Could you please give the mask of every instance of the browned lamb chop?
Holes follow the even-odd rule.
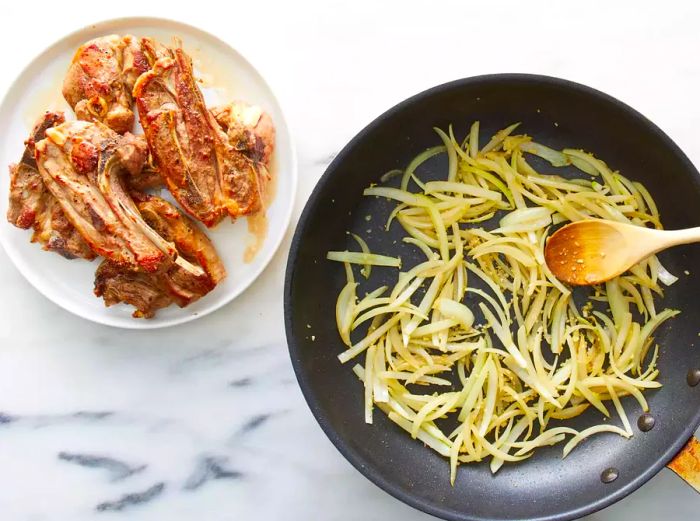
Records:
[[[10,166],[10,193],[7,217],[9,222],[20,228],[34,230],[31,241],[40,243],[46,251],[54,251],[69,259],[78,258],[93,260],[96,256],[82,237],[67,219],[60,205],[46,187],[39,172],[34,155],[36,142],[44,139],[46,130],[64,122],[64,116],[60,113],[46,112],[35,125],[29,138],[25,143],[25,150],[19,163]]]
[[[230,143],[235,149],[243,153],[253,162],[256,167],[260,192],[264,194],[266,186],[270,180],[270,163],[275,144],[275,128],[270,116],[258,106],[239,101],[215,107],[210,110],[217,122],[226,133]]]
[[[263,111],[261,107],[241,101],[236,101],[209,109],[217,122],[227,134],[230,142],[235,149],[241,151],[258,164],[269,165],[275,144],[275,129],[272,120],[268,114]]]
[[[98,268],[95,279],[95,295],[103,297],[107,306],[119,303],[129,304],[137,308],[132,315],[137,318],[149,318],[155,315],[156,311],[173,303],[181,307],[186,306],[211,291],[225,276],[225,270],[210,240],[192,221],[176,209],[173,205],[158,197],[143,194],[137,195],[138,201],[137,206],[145,221],[165,239],[175,244],[180,254],[190,262],[201,267],[205,273],[197,276],[174,264],[168,268],[154,273],[149,273],[128,269],[106,260]]]
[[[257,106],[238,101],[212,108],[210,111],[223,130],[227,133],[230,142],[235,148],[252,160],[258,173],[259,184],[263,193],[265,186],[270,180],[269,168],[275,142],[275,129],[270,116]],[[143,192],[164,187],[164,182],[157,168],[153,163],[153,157],[148,154],[148,158],[141,171],[135,171],[125,178],[129,188],[138,192]],[[147,147],[144,136],[140,135],[132,138],[136,146],[143,150]]]
[[[140,118],[155,163],[169,190],[186,211],[210,228],[228,215],[234,218],[255,213],[261,206],[261,196],[257,170],[253,161],[232,145],[227,134],[207,109],[202,95],[193,75],[191,59],[180,47],[171,50],[160,48],[147,54],[157,57],[150,70],[139,77],[135,84],[133,94],[136,99]]]
[[[118,133],[123,133],[133,129],[134,115],[132,108],[132,90],[137,78],[149,68],[148,61],[140,46],[140,41],[132,36],[109,35],[91,40],[82,45],[74,56],[63,84],[63,95],[80,120],[102,122]]]
[[[95,273],[94,292],[97,297],[102,297],[107,307],[120,303],[125,303],[133,306],[137,309],[131,314],[135,318],[152,318],[158,310],[169,306],[173,303],[173,299],[163,284],[163,279],[158,274],[141,272],[122,267],[108,260],[103,260]]]
[[[122,181],[123,167],[120,157],[134,159],[134,152],[125,153],[123,149],[134,145],[103,125],[82,121],[71,121],[46,130],[46,138],[36,144],[36,160],[44,183],[61,205],[66,217],[82,236],[93,251],[118,265],[147,272],[153,272],[168,268],[173,262],[194,274],[201,275],[203,270],[179,256],[175,245],[163,238],[145,222]]]

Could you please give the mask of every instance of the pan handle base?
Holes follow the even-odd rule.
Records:
[[[699,493],[700,493],[700,440],[693,436],[675,457],[671,461],[667,466],[670,469],[674,472]]]

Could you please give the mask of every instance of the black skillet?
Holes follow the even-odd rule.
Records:
[[[393,107],[360,132],[336,157],[319,182],[304,209],[293,240],[287,268],[284,298],[286,331],[291,357],[301,389],[319,424],[341,453],[371,481],[401,500],[425,512],[450,520],[571,520],[600,509],[626,496],[651,478],[681,450],[700,422],[700,385],[691,386],[693,369],[700,371],[700,302],[697,279],[700,268],[700,245],[683,246],[661,254],[663,264],[682,279],[667,290],[663,305],[682,309],[682,315],[656,332],[656,338],[661,347],[659,366],[662,388],[647,395],[656,426],[646,433],[635,427],[634,437],[629,440],[610,434],[601,434],[584,442],[562,461],[561,446],[544,449],[525,462],[504,466],[494,477],[485,463],[460,466],[454,487],[450,486],[448,463],[377,412],[372,426],[363,422],[362,387],[348,364],[342,365],[335,356],[344,348],[336,331],[334,312],[336,298],[345,280],[342,265],[325,260],[326,251],[358,247],[347,239],[346,230],[361,231],[373,251],[410,257],[415,252],[394,241],[403,236],[399,223],[394,223],[387,234],[380,231],[393,204],[382,199],[362,197],[362,190],[390,169],[403,168],[420,151],[440,143],[432,128],[453,125],[457,134],[464,137],[472,120],[481,120],[482,141],[514,121],[524,122],[520,129],[553,148],[575,147],[593,151],[613,168],[645,184],[657,201],[666,229],[700,226],[700,175],[682,151],[655,125],[622,102],[588,87],[555,78],[530,75],[508,74],[468,78],[432,88]],[[424,179],[445,175],[445,165],[441,159],[431,162],[420,173]],[[570,422],[575,429],[601,422],[599,413],[592,410]],[[609,484],[600,477],[612,466],[619,476]],[[635,417],[642,414],[637,405],[627,400],[624,407]],[[379,267],[373,277],[385,276]]]

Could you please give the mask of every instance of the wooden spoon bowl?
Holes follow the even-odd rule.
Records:
[[[668,247],[700,241],[700,228],[671,231],[659,230],[608,220],[585,220],[568,224],[557,231],[549,238],[545,247],[545,260],[549,268],[557,278],[571,285],[592,285],[599,284],[620,275],[645,258]]]

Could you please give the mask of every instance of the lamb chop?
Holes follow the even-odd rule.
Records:
[[[275,128],[270,116],[262,110],[259,106],[251,105],[241,101],[237,101],[211,108],[210,111],[220,126],[227,134],[230,144],[249,158],[254,163],[258,176],[258,182],[261,194],[264,194],[266,186],[270,180],[269,168],[275,143]]]
[[[258,176],[259,185],[263,194],[265,186],[270,180],[269,168],[275,141],[275,130],[270,116],[258,106],[252,105],[239,101],[209,109],[220,127],[226,132],[232,146],[250,159],[254,163]],[[157,167],[153,163],[153,157],[148,153],[145,138],[141,135],[132,137],[136,147],[147,152],[147,159],[142,169],[134,171],[130,170],[130,175],[125,177],[125,181],[130,189],[139,192],[144,192],[165,187],[164,182]]]
[[[35,125],[25,145],[24,153],[19,163],[10,166],[10,193],[7,217],[9,222],[22,229],[33,228],[32,242],[39,242],[46,251],[54,251],[69,259],[78,258],[93,260],[96,256],[81,236],[67,219],[60,205],[46,187],[39,172],[34,155],[36,142],[44,139],[46,130],[55,125],[63,123],[65,117],[60,113],[46,112]]]
[[[142,194],[135,194],[139,200],[137,206],[145,221],[165,239],[174,243],[180,254],[203,269],[204,274],[197,276],[174,264],[168,268],[154,273],[147,273],[122,267],[108,260],[103,261],[96,272],[95,283],[95,295],[103,297],[107,306],[122,302],[137,307],[132,316],[136,318],[152,318],[157,310],[175,303],[180,307],[184,307],[211,291],[225,276],[225,270],[211,242],[198,227],[171,204],[158,197]]]
[[[255,164],[231,144],[227,135],[208,110],[193,75],[191,59],[180,47],[172,49],[159,48],[155,54],[157,58],[149,71],[141,75],[136,82],[133,93],[137,103],[140,118],[154,161],[171,193],[188,213],[209,227],[215,226],[226,214],[234,218],[255,213],[261,206],[261,193]]]
[[[115,304],[122,303],[133,305],[137,309],[131,314],[135,318],[152,318],[157,310],[170,306],[173,302],[173,298],[168,292],[163,283],[163,279],[157,274],[142,272],[122,267],[108,260],[104,260],[99,266],[95,274],[94,292],[97,297],[103,297],[105,306],[109,307]]]
[[[82,121],[71,121],[46,130],[46,138],[37,143],[35,152],[39,171],[46,186],[60,204],[67,218],[82,236],[93,251],[118,265],[147,272],[154,272],[170,266],[173,262],[194,274],[201,275],[203,270],[179,256],[175,246],[158,235],[142,218],[135,203],[129,195],[122,180],[123,167],[120,158],[134,158],[134,154],[124,152],[124,148],[134,146],[124,138],[103,125]]]
[[[90,40],[80,47],[74,56],[63,84],[63,95],[74,110],[78,119],[89,121],[100,121],[118,133],[129,131],[133,127],[134,115],[132,108],[132,90],[137,78],[148,69],[149,65],[146,56],[141,49],[139,40],[131,36],[111,35]]]
[[[167,273],[168,286],[177,304],[183,307],[214,288],[226,275],[225,269],[215,250],[214,246],[204,232],[199,229],[195,223],[181,212],[173,205],[159,197],[147,195],[141,197],[137,204],[140,212],[147,224],[166,240],[175,245],[179,254],[193,264],[202,268],[204,274],[196,277],[191,273],[176,265],[171,266]]]
[[[258,106],[241,101],[237,101],[211,108],[210,111],[217,122],[226,133],[232,146],[245,154],[256,163],[269,166],[275,143],[275,129],[271,117]]]

